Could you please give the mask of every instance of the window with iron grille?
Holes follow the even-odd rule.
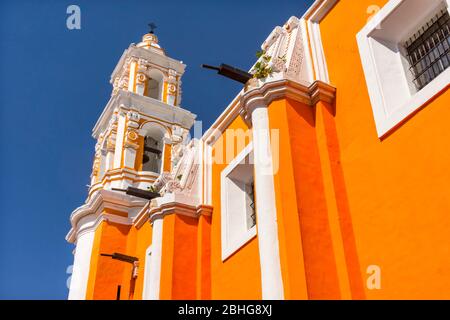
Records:
[[[419,91],[423,88],[447,69],[450,65],[450,16],[447,10],[443,10],[433,18],[426,24],[405,43],[406,49],[414,84]]]
[[[256,236],[256,226],[255,195],[253,155],[253,145],[251,142],[230,163],[221,173],[221,229],[222,251],[222,260],[225,260],[245,244]]]

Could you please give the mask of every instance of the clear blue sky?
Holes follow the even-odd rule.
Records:
[[[1,144],[0,171],[0,299],[67,299],[66,270],[73,262],[72,247],[64,238],[69,229],[69,214],[86,199],[95,142],[90,132],[111,95],[110,75],[122,53],[133,42],[138,42],[147,29],[147,22],[154,21],[158,26],[156,32],[162,46],[171,57],[184,61],[188,65],[183,80],[183,107],[197,114],[206,129],[224,109],[240,89],[240,85],[199,67],[201,63],[216,64],[224,62],[247,70],[253,63],[255,53],[276,24],[281,25],[292,15],[301,16],[313,0],[283,0],[169,1],[143,0],[123,1],[1,0],[0,5],[0,134]],[[81,30],[70,31],[66,27],[66,9],[71,3],[81,7]]]

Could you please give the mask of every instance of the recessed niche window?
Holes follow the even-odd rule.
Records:
[[[450,81],[450,63],[449,12],[450,0],[390,0],[366,25],[357,35],[357,40],[376,126],[379,138],[383,136],[412,115],[417,110],[445,89]]]
[[[419,91],[448,68],[450,64],[450,16],[447,10],[443,9],[434,17],[418,30],[405,44],[408,58],[410,65],[409,69],[412,74],[414,84]]]
[[[222,260],[226,259],[244,245],[256,235],[256,216],[255,205],[253,153],[252,143],[250,144],[221,172],[221,202],[222,246]]]
[[[142,162],[142,171],[148,171],[156,173],[160,173],[161,169],[162,161],[162,143],[158,141],[151,137],[147,136],[144,140],[144,148]]]

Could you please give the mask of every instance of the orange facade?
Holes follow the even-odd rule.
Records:
[[[154,222],[161,218],[162,228],[158,299],[263,299],[265,267],[261,254],[261,238],[267,234],[258,223],[265,199],[260,198],[256,187],[256,235],[248,238],[230,255],[223,259],[223,173],[234,159],[252,143],[254,148],[261,143],[254,133],[256,111],[261,105],[250,106],[252,97],[264,100],[271,140],[273,171],[273,199],[276,208],[277,248],[280,256],[273,259],[281,271],[283,299],[450,299],[450,278],[445,271],[450,265],[450,169],[450,131],[446,121],[450,116],[448,84],[419,108],[382,136],[378,136],[356,36],[371,18],[367,8],[374,5],[383,8],[389,0],[340,0],[336,1],[317,1],[314,6],[333,2],[318,21],[329,82],[318,78],[319,70],[314,54],[311,24],[304,24],[308,39],[305,54],[310,57],[313,83],[274,80],[273,84],[266,82],[256,89],[246,88],[202,138],[198,147],[201,151],[197,182],[200,186],[200,205],[175,201],[158,205],[153,202],[140,213],[138,221],[126,225],[103,220],[96,229],[91,252],[86,299],[116,299],[117,289],[121,285],[120,299],[144,299],[149,246],[155,249]],[[138,258],[137,275],[133,276],[133,265],[105,257],[99,254],[117,252]],[[162,167],[169,168],[173,151],[167,143]],[[118,216],[130,214],[125,209],[109,210],[100,213]],[[261,183],[261,177],[255,170],[255,184]],[[254,114],[250,121],[244,116],[245,112]]]

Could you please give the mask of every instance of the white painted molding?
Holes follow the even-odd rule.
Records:
[[[153,183],[158,178],[159,174],[157,173],[146,171],[138,171],[131,169],[127,168],[109,169],[103,176],[101,181],[95,184],[90,186],[88,200],[97,192],[102,189],[109,190],[111,189],[111,185],[114,181],[121,187],[124,181],[131,181],[131,185],[141,188],[145,189]]]
[[[116,78],[122,69],[127,59],[142,59],[150,61],[154,64],[166,69],[172,69],[181,75],[185,72],[186,65],[182,63],[182,62],[164,55],[159,54],[151,51],[144,48],[139,48],[133,45],[124,51],[118,63],[112,73],[110,83],[113,83],[115,78]]]
[[[112,96],[103,111],[93,129],[93,137],[98,138],[100,134],[106,130],[108,126],[115,109],[119,108],[125,113],[133,109],[144,119],[152,120],[157,119],[168,126],[177,125],[189,130],[195,121],[196,115],[187,110],[180,107],[174,107],[158,100],[127,91],[119,90],[117,94]]]
[[[134,226],[138,229],[142,227],[144,224],[144,223],[148,221],[149,216],[149,212],[151,201],[149,201],[139,212],[133,219],[132,222]]]
[[[378,137],[382,137],[411,115],[448,86],[450,82],[450,67],[442,73],[425,87],[418,92],[411,83],[408,67],[408,63],[404,55],[403,43],[413,32],[417,31],[440,6],[445,4],[450,8],[450,0],[390,0],[367,24],[357,35],[357,40],[376,126]]]
[[[302,17],[302,20],[305,20],[308,27],[310,38],[311,53],[315,72],[315,80],[319,80],[329,84],[330,83],[325,55],[322,43],[322,39],[320,29],[320,23],[325,16],[334,6],[339,0],[316,0],[313,4]]]
[[[197,218],[201,215],[211,215],[213,210],[212,206],[205,204],[199,204],[199,198],[192,197],[181,192],[166,193],[163,197],[155,198],[144,207],[132,220],[132,224],[139,229],[147,222],[151,223],[155,220],[171,214],[178,214],[187,216]]]
[[[330,85],[321,81],[316,81],[312,84],[300,83],[285,79],[266,82],[262,82],[258,87],[248,91],[242,96],[240,101],[241,111],[241,115],[248,125],[251,126],[251,119],[254,108],[262,105],[267,106],[276,99],[281,98],[287,98],[312,106],[316,104],[319,100],[330,104],[334,102],[336,91],[336,89]]]
[[[156,219],[167,215],[174,214],[178,214],[196,218],[199,216],[199,208],[204,207],[199,204],[199,199],[185,194],[182,192],[177,192],[168,193],[161,197],[153,199],[151,207],[149,211],[149,221],[152,222]]]
[[[321,21],[324,17],[333,7],[339,0],[316,0],[304,14],[302,17],[303,19],[310,20],[317,23]]]
[[[84,205],[74,210],[70,216],[71,228],[65,239],[71,243],[75,242],[79,232],[83,231],[83,219],[97,219],[97,217],[106,217],[111,221],[123,224],[130,224],[131,220],[128,218],[112,215],[104,214],[103,211],[105,208],[112,209],[126,213],[132,216],[138,212],[147,202],[147,201],[130,196],[120,192],[105,190],[100,190]]]
[[[204,189],[203,202],[208,205],[212,205],[212,154],[213,148],[210,143],[203,143],[204,147],[204,156],[203,161],[204,171],[203,169],[204,175],[203,183]]]
[[[315,76],[315,80],[320,80],[326,83],[330,82],[329,78],[327,65],[322,43],[321,37],[320,26],[317,22],[308,21],[307,23],[309,28],[310,34],[311,35],[310,42],[316,78]]]

